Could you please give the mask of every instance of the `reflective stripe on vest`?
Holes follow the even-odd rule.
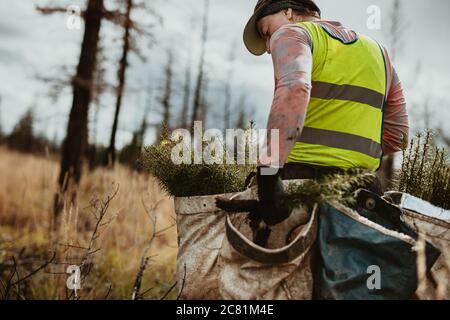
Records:
[[[353,168],[365,168],[371,170],[376,170],[380,167],[383,154],[382,149],[382,130],[387,81],[386,65],[381,47],[373,40],[360,34],[356,41],[350,42],[340,41],[337,36],[316,22],[306,22],[298,24],[308,31],[312,39],[313,55],[312,91],[304,128],[287,161],[305,163],[318,166],[335,167],[346,169]]]
[[[369,139],[355,135],[320,129],[305,127],[297,142],[301,142],[311,144],[325,145],[330,147],[354,151],[367,155],[374,158],[378,158],[382,156],[382,149],[381,145]]]
[[[329,99],[346,100],[366,104],[376,108],[381,108],[383,104],[384,100],[384,95],[372,90],[363,87],[359,87],[350,85],[338,85],[324,82],[312,81],[312,88],[311,97],[323,99]]]

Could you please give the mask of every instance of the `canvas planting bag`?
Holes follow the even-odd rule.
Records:
[[[365,210],[356,211],[336,203],[319,203],[307,214],[309,218],[289,244],[272,249],[262,248],[251,241],[252,235],[246,213],[227,213],[217,208],[214,201],[217,196],[239,200],[252,200],[257,199],[255,189],[249,189],[241,193],[175,199],[179,249],[177,261],[177,277],[181,299],[242,299],[246,300],[261,299],[406,299],[413,298],[417,285],[416,249],[418,243],[415,238],[420,234],[427,242],[426,259],[426,272],[431,271],[434,281],[439,283],[438,287],[427,277],[416,292],[416,296],[423,299],[444,298],[449,296],[449,278],[448,269],[450,230],[448,223],[402,209],[401,219],[403,231],[398,231],[378,213]],[[377,265],[382,271],[383,290],[371,291],[366,286],[368,266]]]
[[[182,299],[311,299],[313,286],[312,259],[312,246],[315,241],[317,226],[317,208],[312,213],[309,221],[289,245],[281,248],[269,250],[258,246],[251,241],[251,233],[245,213],[228,214],[215,206],[215,196],[188,197],[175,199],[175,208],[177,215],[177,226],[179,250],[177,260],[177,277]],[[241,193],[219,195],[223,197],[238,199],[256,199],[256,195],[250,189]]]

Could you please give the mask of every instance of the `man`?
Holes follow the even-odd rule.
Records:
[[[271,226],[287,218],[290,214],[282,206],[280,199],[283,194],[281,179],[298,179],[317,178],[324,174],[350,169],[361,168],[375,171],[380,168],[382,157],[401,150],[408,138],[409,127],[405,101],[401,84],[385,49],[372,39],[347,28],[340,23],[321,19],[321,9],[311,0],[259,0],[244,32],[244,42],[249,51],[255,55],[261,55],[266,52],[272,55],[275,77],[275,92],[267,129],[279,129],[279,159],[275,166],[278,174],[271,175],[266,163],[259,164],[257,180],[263,220]],[[271,155],[270,140],[267,154]]]

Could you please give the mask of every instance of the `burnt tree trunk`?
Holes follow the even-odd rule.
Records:
[[[189,53],[188,63],[187,64],[185,76],[184,90],[183,102],[181,116],[180,123],[179,123],[181,128],[187,128],[188,124],[188,115],[190,103],[189,104],[190,99],[191,85],[191,58]]]
[[[62,151],[60,175],[58,180],[60,191],[55,195],[54,208],[54,214],[57,215],[61,212],[64,204],[64,195],[70,187],[79,183],[82,171],[82,159],[86,155],[88,132],[87,128],[88,116],[88,110],[91,99],[91,89],[96,62],[98,47],[100,29],[104,6],[103,5],[103,0],[89,0],[85,16],[85,28],[77,71],[72,83],[73,89],[73,101],[68,122],[67,133],[63,145]],[[76,195],[74,190],[72,190],[72,201],[74,201]]]
[[[167,64],[165,70],[165,81],[164,94],[162,100],[161,99],[163,110],[163,118],[160,130],[160,136],[164,135],[170,127],[171,108],[172,86],[173,70],[173,66],[174,54],[172,50],[167,50],[167,58],[168,56]]]
[[[105,161],[105,165],[113,165],[116,160],[116,152],[115,148],[116,136],[118,125],[120,112],[124,90],[125,83],[126,77],[126,71],[128,58],[128,54],[130,49],[131,11],[133,4],[133,0],[126,0],[126,10],[125,17],[126,23],[124,35],[123,39],[123,43],[122,56],[120,61],[120,65],[118,73],[118,81],[117,94],[116,105],[113,124],[110,139],[110,143],[106,154]]]
[[[225,93],[224,116],[224,130],[231,129],[231,113],[232,91],[232,85],[234,70],[234,62],[236,58],[236,52],[235,50],[236,46],[233,41],[233,43],[230,48],[229,59],[230,64],[226,80],[224,93]]]
[[[202,37],[202,44],[200,60],[199,65],[199,69],[194,96],[194,100],[193,107],[191,127],[193,131],[194,122],[198,120],[202,102],[202,88],[204,79],[204,70],[205,54],[208,29],[208,20],[209,0],[205,0],[205,4],[203,20]]]
[[[230,125],[231,105],[231,84],[229,80],[227,80],[227,84],[225,86],[225,95],[224,114],[224,131],[225,133],[227,129],[231,129]]]

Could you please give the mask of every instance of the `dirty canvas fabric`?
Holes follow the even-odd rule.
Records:
[[[177,264],[177,277],[182,299],[366,299],[410,299],[415,297],[423,299],[450,298],[450,253],[448,243],[450,239],[450,224],[406,210],[402,211],[402,230],[392,226],[374,213],[356,211],[336,203],[316,205],[308,222],[302,226],[299,233],[289,245],[276,249],[260,248],[251,241],[251,231],[245,213],[227,214],[215,207],[215,196],[175,198],[179,244]],[[426,239],[425,270],[425,277],[418,287],[417,240],[419,232]],[[370,275],[368,271],[371,266],[378,266],[381,273],[381,289],[368,289],[367,282]],[[256,199],[256,194],[249,189],[243,193],[220,195],[238,200]]]
[[[225,220],[226,212],[216,209],[214,196],[205,196],[201,197],[197,197],[175,198],[175,208],[177,215],[178,251],[176,272],[177,282],[183,287],[180,298],[185,299],[208,299],[210,300],[221,299],[218,290],[217,276],[218,276],[217,260],[223,241],[225,234]]]
[[[317,221],[317,208],[316,206],[308,223],[303,226],[299,234],[289,245],[276,249],[268,249],[260,247],[250,241],[251,237],[251,230],[241,226],[246,224],[233,217],[227,220],[227,236],[224,240],[219,257],[219,290],[222,298],[237,300],[254,300],[258,299],[271,300],[312,300],[313,284],[313,266],[314,256],[312,248],[316,239]]]
[[[313,213],[311,219],[300,231],[290,245],[277,249],[268,249],[262,248],[251,242],[251,230],[246,219],[246,213],[231,214],[227,221],[227,214],[215,207],[215,196],[180,198],[175,199],[175,206],[177,214],[177,225],[179,244],[179,251],[177,259],[177,279],[181,292],[181,299],[297,299],[312,299],[313,279],[312,267],[313,257],[312,247],[315,240],[317,225],[317,215]],[[249,189],[241,194],[220,195],[238,200],[251,199],[256,199],[256,194]],[[247,254],[236,244],[245,241]],[[231,232],[234,236],[235,242],[229,240],[227,236]],[[268,263],[264,260],[274,260],[276,263]]]
[[[408,210],[402,210],[401,220],[412,230],[421,234],[424,240],[439,250],[442,253],[432,267],[430,272],[419,286],[416,293],[418,298],[423,299],[450,299],[450,223],[439,219],[433,218]],[[429,260],[424,262],[429,265]]]

